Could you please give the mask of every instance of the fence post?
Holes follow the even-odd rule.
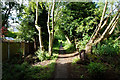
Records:
[[[2,39],[0,37],[0,80],[2,79]]]
[[[8,42],[8,59],[10,59],[10,42]]]
[[[22,52],[24,58],[25,54],[25,42],[21,42],[21,47],[23,54]]]
[[[25,55],[25,41],[24,43],[23,47],[24,45],[23,50],[24,50],[23,53],[24,57]]]

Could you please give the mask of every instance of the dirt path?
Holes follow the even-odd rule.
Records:
[[[68,66],[69,68],[68,64],[70,64],[73,60],[75,57],[79,57],[77,56],[78,54],[76,51],[75,53],[69,54],[61,54],[58,56],[58,60],[56,62],[55,74],[55,78],[54,76],[55,80],[57,78],[68,78],[69,73],[68,72]]]

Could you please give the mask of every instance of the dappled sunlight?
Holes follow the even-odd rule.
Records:
[[[32,66],[46,66],[56,61],[54,60],[45,60],[45,61],[34,63],[36,64],[32,64]]]
[[[67,54],[61,54],[57,57],[62,58],[67,58],[77,56],[79,55],[79,52],[73,52],[75,53]]]
[[[68,74],[69,76],[68,71],[68,66],[70,65],[67,65],[72,63],[74,58],[78,57],[78,52],[74,52],[76,53],[68,54],[61,54],[59,55],[57,60],[56,63],[55,76],[55,78],[68,78]]]
[[[45,0],[48,2],[42,2],[38,0],[36,2],[27,0],[28,4],[24,4],[24,0],[20,0],[20,3],[16,0],[12,2],[2,0],[0,4],[1,4],[2,19],[0,31],[0,36],[2,44],[2,49],[1,47],[2,55],[2,60],[3,64],[2,68],[3,74],[3,80],[54,80],[66,78],[79,78],[79,80],[119,80],[120,78],[120,34],[119,36],[120,30],[120,0],[109,2],[109,0],[104,0],[101,4],[101,0],[97,0],[97,2],[93,2],[96,0],[87,0],[76,0],[79,2],[74,2],[74,0],[67,1],[59,0]],[[15,29],[19,29],[16,31]]]

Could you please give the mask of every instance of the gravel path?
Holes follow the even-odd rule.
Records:
[[[58,60],[56,62],[55,75],[54,79],[55,78],[54,80],[57,80],[57,78],[68,78],[69,72],[68,74],[68,70],[67,67],[68,69],[68,64],[72,62],[75,57],[79,57],[75,55],[79,55],[78,54],[76,51],[75,53],[69,54],[61,54],[58,56]]]
[[[55,78],[67,78],[68,77],[67,64],[65,64],[65,62],[64,58],[59,58],[57,61],[55,73]]]

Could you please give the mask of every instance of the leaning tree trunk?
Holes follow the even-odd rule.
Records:
[[[104,8],[100,22],[100,23],[94,32],[93,35],[89,41],[86,45],[85,49],[85,53],[87,54],[92,52],[92,46],[97,44],[106,38],[110,36],[113,32],[118,22],[120,9],[118,10],[116,14],[112,19],[108,25],[107,27],[106,25],[108,21],[108,17],[109,18],[112,12],[111,11],[104,22],[104,16],[106,11],[107,5],[108,4],[107,0],[106,0],[105,7]],[[106,28],[101,35],[101,36],[98,37],[98,35],[101,29],[103,29],[104,26]]]
[[[39,33],[39,39],[40,47],[39,45],[41,51],[42,49],[43,51],[43,45],[42,38],[41,33],[42,35],[41,27],[39,27],[37,21],[38,23],[38,2],[35,4],[37,5],[36,8],[36,15],[35,26]]]
[[[65,37],[69,44],[72,44],[68,36],[66,34]]]

